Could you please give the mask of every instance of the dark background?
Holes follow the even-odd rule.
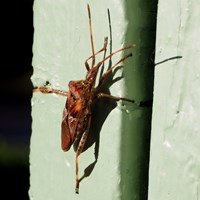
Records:
[[[32,54],[33,32],[33,0],[10,0],[12,1],[1,2],[1,46],[1,62],[0,85],[1,96],[0,99],[0,167],[1,198],[3,195],[5,199],[19,199],[21,200],[28,199],[29,179],[29,149],[31,130],[31,108],[32,86],[30,78],[32,74]]]

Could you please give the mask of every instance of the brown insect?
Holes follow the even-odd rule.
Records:
[[[95,63],[95,56],[100,53],[106,51],[107,43],[107,38],[104,39],[104,43],[103,47],[99,51],[95,52],[93,39],[91,19],[90,7],[91,6],[87,5],[89,21],[90,33],[91,46],[92,50],[92,55],[85,60],[85,65],[87,72],[85,79],[76,81],[70,81],[68,85],[69,89],[68,92],[55,89],[45,86],[39,87],[32,90],[35,92],[49,93],[53,93],[67,97],[66,103],[64,108],[62,121],[61,128],[61,146],[64,151],[68,151],[75,142],[79,141],[78,146],[76,152],[76,185],[75,192],[79,194],[79,187],[78,166],[78,158],[81,153],[82,152],[87,139],[91,123],[91,105],[97,100],[103,97],[111,98],[112,99],[126,101],[134,103],[135,101],[124,98],[114,96],[104,93],[97,93],[98,89],[100,88],[106,77],[117,65],[132,55],[133,54],[129,54],[120,59],[117,63],[110,67],[102,76],[97,86],[95,87],[96,78],[98,73],[99,69],[105,61],[112,57],[115,53],[121,52],[127,49],[135,47],[135,44],[120,49],[112,53],[96,64]],[[89,66],[88,61],[91,60],[91,67]]]

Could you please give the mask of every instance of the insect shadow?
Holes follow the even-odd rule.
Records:
[[[94,103],[91,108],[92,116],[91,120],[91,124],[88,137],[85,145],[83,151],[85,151],[89,148],[94,144],[94,158],[96,159],[85,168],[83,176],[79,179],[79,183],[80,182],[91,174],[94,168],[98,161],[100,142],[100,133],[103,125],[110,112],[117,106],[116,100],[115,99],[107,98],[101,98]],[[101,93],[111,94],[109,88],[115,83],[123,78],[123,76],[119,76],[115,78],[114,77],[117,71],[123,67],[124,66],[117,66],[112,72],[107,75],[100,88],[96,91],[94,95]],[[108,14],[108,19],[110,36],[109,43],[109,50],[110,50],[109,54],[113,53],[112,52],[112,33],[111,20],[110,13],[109,9],[107,10]],[[99,81],[102,76],[104,71],[105,65],[105,63],[104,63],[99,74]],[[111,57],[108,62],[107,66],[108,70],[112,65],[112,57]],[[75,152],[78,147],[79,141],[74,142],[74,148]],[[104,59],[106,56],[106,52],[105,50],[103,57]]]

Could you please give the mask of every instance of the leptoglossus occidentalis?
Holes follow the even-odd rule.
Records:
[[[103,47],[99,51],[95,52],[94,47],[94,43],[93,39],[91,17],[90,8],[89,3],[87,6],[88,12],[90,32],[90,38],[92,51],[92,55],[88,57],[85,61],[85,66],[87,71],[85,79],[76,81],[70,81],[68,85],[69,89],[68,92],[60,90],[45,86],[38,87],[33,90],[35,92],[49,93],[53,93],[67,97],[66,103],[64,108],[62,121],[61,128],[61,146],[64,151],[68,151],[75,142],[79,141],[78,146],[76,150],[76,185],[75,192],[79,194],[79,187],[78,164],[78,158],[81,153],[82,152],[87,139],[91,123],[91,105],[99,99],[104,97],[113,99],[117,101],[120,100],[129,102],[134,103],[134,100],[132,100],[125,98],[113,96],[109,94],[103,93],[96,93],[101,86],[108,74],[121,63],[128,58],[132,56],[132,54],[128,54],[123,57],[116,63],[109,68],[107,70],[101,77],[97,86],[95,84],[98,72],[100,68],[106,60],[110,59],[113,55],[131,48],[135,48],[134,44],[120,49],[103,58],[101,61],[96,64],[96,56],[102,52],[106,52],[108,38],[105,37]],[[91,60],[91,66],[89,66],[88,61]]]

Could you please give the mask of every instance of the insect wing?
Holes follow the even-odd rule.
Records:
[[[64,151],[68,151],[74,142],[76,135],[76,130],[79,120],[82,110],[82,104],[80,100],[76,101],[70,102],[71,99],[68,99],[70,100],[66,102],[66,105],[63,112],[63,118],[61,128],[62,128],[61,135],[61,144],[62,148]],[[69,102],[71,103],[73,105],[69,106],[68,106]]]
[[[75,101],[72,105],[69,110],[68,123],[71,135],[72,139],[73,137],[73,143],[74,141],[74,140],[76,136],[76,132],[77,126],[80,121],[80,119],[79,121],[82,111],[83,108],[81,100],[76,100],[78,101]]]
[[[63,150],[64,151],[68,151],[70,148],[72,144],[72,140],[68,124],[67,121],[68,123],[68,113],[66,108],[64,108],[63,113],[63,118],[61,126],[61,146]]]

